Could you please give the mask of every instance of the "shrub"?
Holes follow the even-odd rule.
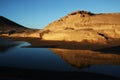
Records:
[[[16,31],[15,30],[11,30],[7,33],[10,35],[16,33]]]

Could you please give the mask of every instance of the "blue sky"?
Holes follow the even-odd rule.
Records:
[[[50,23],[66,15],[71,12],[78,10],[84,10],[89,11],[95,13],[105,13],[116,12],[120,12],[120,0],[0,0],[0,15],[8,18],[24,26],[31,28],[36,28],[41,29],[43,28]]]

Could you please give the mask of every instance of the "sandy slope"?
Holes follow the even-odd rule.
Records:
[[[77,12],[73,12],[62,18],[49,24],[50,25],[46,26],[41,35],[42,35],[42,39],[45,40],[50,40],[67,41],[75,41],[80,42],[86,40],[93,43],[106,43],[108,40],[113,39],[120,39],[120,13],[106,13],[96,14],[84,11],[75,11]]]

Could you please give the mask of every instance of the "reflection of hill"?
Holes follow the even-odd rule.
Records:
[[[76,50],[62,49],[55,49],[51,48],[50,50],[54,52],[56,54],[60,56],[62,57],[60,58],[62,58],[71,65],[75,66],[76,67],[82,68],[87,67],[93,65],[120,65],[120,55],[114,54],[107,54],[103,53],[101,54],[100,52],[96,52],[88,50]]]
[[[27,69],[21,68],[5,67],[0,67],[0,79],[3,80],[3,79],[6,80],[20,80],[18,79],[23,80],[42,80],[40,79],[47,80],[51,80],[49,79],[58,80],[119,80],[119,78],[114,77],[102,74],[97,73],[85,72],[77,72],[61,71],[45,71],[41,70]]]

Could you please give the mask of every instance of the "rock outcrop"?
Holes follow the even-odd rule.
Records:
[[[40,34],[39,33],[41,32],[37,31],[33,31],[29,32],[17,33],[11,35],[7,35],[5,36],[12,37],[23,37],[28,38],[26,37],[31,38],[40,38]]]
[[[90,42],[99,43],[105,43],[110,39],[120,39],[120,13],[107,13],[95,14],[90,12],[84,11],[75,11],[77,12],[73,12],[62,18],[54,22],[49,24],[49,25],[45,27],[42,33],[41,33],[43,41],[44,40],[50,40],[67,41],[75,41],[80,42],[86,40]]]
[[[44,34],[42,38],[45,40],[49,40],[64,41],[77,41],[75,42],[87,41],[91,43],[105,43],[106,41],[104,37],[103,36],[99,36],[98,33],[92,30],[65,30],[67,31],[62,30],[64,31],[53,32],[53,31],[46,34]]]

